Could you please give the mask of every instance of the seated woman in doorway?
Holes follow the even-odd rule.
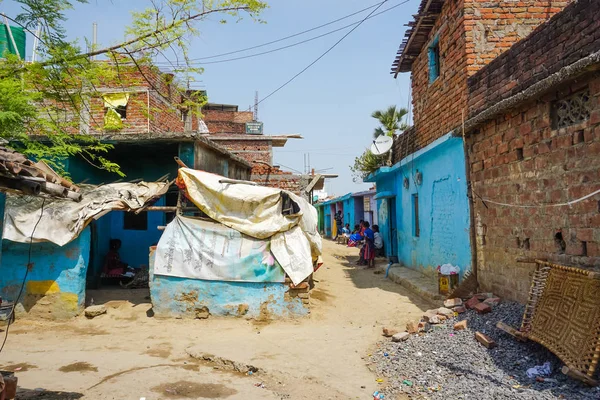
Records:
[[[123,275],[127,272],[128,266],[127,264],[121,261],[120,256],[118,251],[121,246],[121,240],[117,239],[111,239],[109,246],[110,250],[106,255],[103,270],[103,274],[106,276],[119,276]]]

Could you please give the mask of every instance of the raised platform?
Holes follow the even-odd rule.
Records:
[[[392,281],[412,291],[425,299],[435,302],[442,302],[445,298],[444,296],[439,294],[437,282],[434,277],[425,275],[413,269],[405,267],[400,264],[393,264],[388,273],[388,278]],[[385,273],[387,265],[380,265],[375,267]]]

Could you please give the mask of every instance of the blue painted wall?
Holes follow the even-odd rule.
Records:
[[[31,262],[24,291],[17,312],[25,311],[35,316],[52,319],[63,319],[76,316],[82,311],[85,301],[86,270],[89,261],[90,247],[90,229],[86,228],[75,240],[62,247],[47,242],[33,244]],[[17,297],[27,269],[28,260],[29,244],[12,242],[3,239],[0,281],[0,295],[5,299],[13,302]]]
[[[256,318],[286,317],[301,316],[308,314],[308,310],[303,304],[300,298],[291,298],[285,294],[289,289],[288,285],[280,283],[226,282],[220,281],[200,280],[158,275],[153,275],[154,250],[150,250],[150,292],[155,315],[159,317],[176,317],[195,318],[197,310],[207,307],[212,315],[228,316],[232,315]]]
[[[396,195],[396,210],[398,258],[407,267],[419,269],[427,273],[432,273],[438,265],[449,263],[460,266],[462,275],[471,268],[470,223],[462,139],[447,135],[392,167],[384,169],[369,180],[376,181],[378,197],[388,195]],[[378,222],[385,242],[389,243],[392,238],[389,219],[390,213],[388,199],[378,198]],[[413,198],[418,193],[420,237],[414,235],[414,225]],[[422,185],[416,185],[414,177],[417,171],[422,172],[423,180]],[[402,184],[405,177],[409,177],[409,188],[405,189]],[[391,246],[385,246],[389,256]]]

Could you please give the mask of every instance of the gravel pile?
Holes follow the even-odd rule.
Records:
[[[435,326],[433,330],[421,336],[413,335],[405,342],[395,343],[388,341],[382,342],[377,352],[370,356],[370,367],[375,370],[379,377],[385,378],[385,389],[379,391],[392,399],[401,392],[417,399],[492,399],[496,400],[513,399],[563,399],[567,400],[600,399],[600,388],[591,388],[562,374],[559,370],[563,365],[558,358],[540,345],[533,342],[521,343],[494,327],[498,321],[503,321],[509,325],[518,328],[523,314],[523,306],[515,303],[502,303],[494,307],[492,314],[478,315],[472,311],[462,314],[456,319],[452,319],[443,324]],[[550,377],[558,382],[539,382],[527,376],[526,369],[543,364],[547,361],[551,361],[552,371]],[[478,343],[473,337],[477,330],[493,338],[498,346],[490,351]],[[468,329],[461,331],[453,331],[454,322],[468,319]]]

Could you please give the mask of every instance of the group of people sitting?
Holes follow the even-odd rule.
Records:
[[[378,225],[373,225],[371,229],[370,222],[361,220],[359,225],[356,225],[352,233],[350,230],[350,225],[346,224],[342,230],[343,236],[347,238],[347,243],[348,247],[360,247],[359,259],[357,263],[359,265],[367,265],[368,268],[375,268],[374,260],[377,255],[382,255],[383,251],[383,241]]]

